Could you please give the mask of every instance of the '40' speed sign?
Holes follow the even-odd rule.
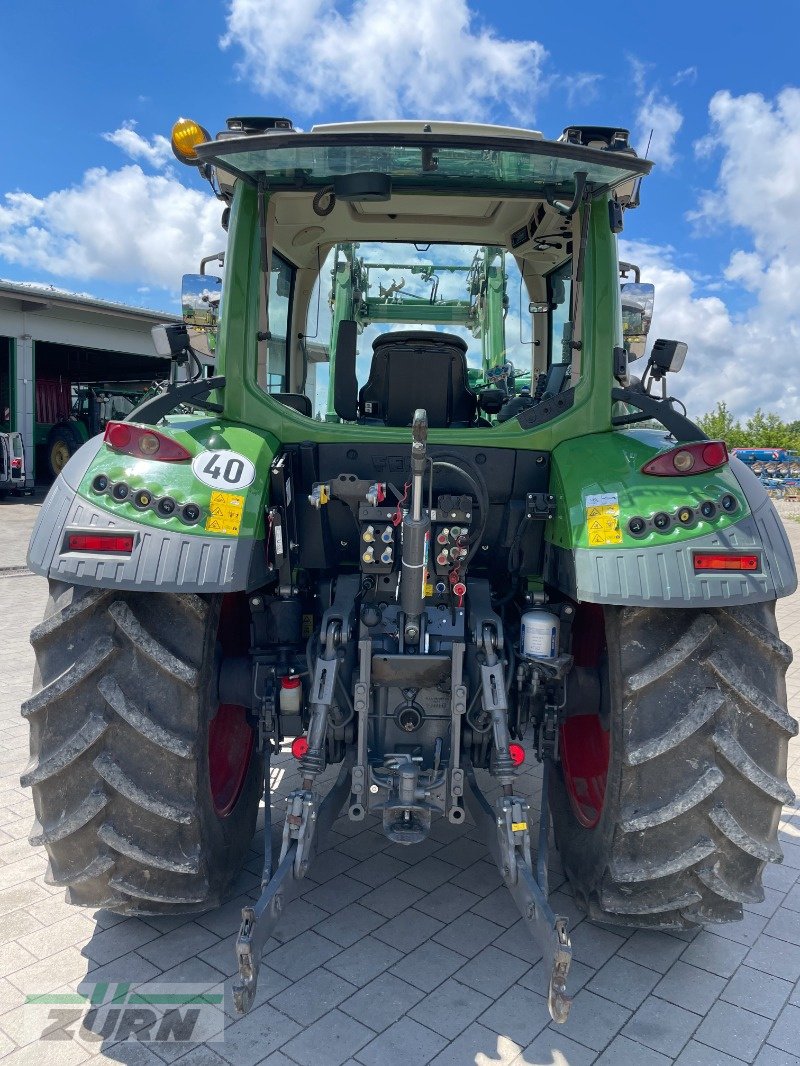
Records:
[[[255,467],[249,459],[235,451],[224,450],[220,451],[203,451],[192,460],[192,470],[195,477],[204,484],[216,489],[241,489],[250,485],[255,479]]]

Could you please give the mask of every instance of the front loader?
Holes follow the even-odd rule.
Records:
[[[616,237],[649,169],[616,128],[570,127],[557,140],[502,127],[412,121],[331,125],[296,133],[288,119],[237,118],[215,138],[183,119],[173,131],[174,151],[212,183],[228,230],[223,298],[214,308],[214,374],[206,376],[196,351],[203,325],[160,327],[156,345],[176,363],[172,383],[74,454],[53,485],[32,536],[28,565],[51,582],[46,618],[31,633],[37,661],[33,693],[21,709],[31,726],[31,760],[21,779],[33,789],[36,820],[31,841],[48,849],[50,882],[65,886],[70,902],[125,914],[177,914],[208,910],[228,898],[253,834],[262,790],[269,815],[270,757],[289,738],[299,777],[287,800],[280,852],[273,857],[268,819],[261,897],[242,912],[235,1000],[240,1012],[253,1004],[263,944],[310,869],[332,819],[374,817],[389,840],[412,849],[427,838],[434,819],[476,824],[548,965],[550,1012],[560,1022],[569,1014],[570,930],[548,901],[547,860],[550,827],[577,904],[595,921],[675,930],[740,918],[744,904],[760,900],[763,865],[781,858],[776,832],[782,804],[794,799],[786,781],[787,741],[798,729],[787,711],[784,675],[791,656],[775,629],[774,601],[796,589],[795,565],[780,521],[756,477],[688,419],[666,387],[687,353],[678,341],[656,340],[641,376],[633,375],[652,316],[652,290],[618,260]],[[544,765],[538,816],[515,784],[526,757]],[[330,765],[340,769],[326,794],[319,783]]]

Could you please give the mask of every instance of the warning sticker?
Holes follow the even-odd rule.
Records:
[[[622,543],[622,535],[619,525],[619,516],[620,512],[617,493],[612,493],[587,496],[585,500],[588,541],[590,546],[602,546]]]
[[[209,515],[205,524],[206,531],[234,536],[238,535],[242,518],[244,503],[244,496],[217,491],[212,491],[210,500]]]

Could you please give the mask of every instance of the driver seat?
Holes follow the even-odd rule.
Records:
[[[423,408],[427,411],[429,428],[460,428],[474,426],[476,417],[477,398],[468,385],[466,354],[468,344],[460,337],[436,331],[398,331],[380,335],[373,343],[373,356],[368,380],[359,393],[359,422],[397,427],[410,426],[416,409]]]

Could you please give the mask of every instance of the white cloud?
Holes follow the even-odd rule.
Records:
[[[675,139],[683,123],[683,115],[675,102],[661,93],[657,87],[647,87],[647,66],[638,60],[630,59],[634,82],[634,89],[639,102],[635,119],[636,127],[635,131],[636,149],[639,155],[646,155],[664,169],[670,169],[676,162]]]
[[[0,202],[0,256],[8,262],[61,277],[150,284],[174,291],[182,273],[195,271],[200,258],[224,246],[225,236],[219,224],[221,205],[206,190],[186,188],[170,174],[146,175],[138,165],[129,165],[113,172],[100,167],[87,171],[80,184],[38,198],[27,192],[7,193]]]
[[[159,170],[174,158],[169,140],[162,135],[156,134],[151,141],[143,137],[135,131],[136,121],[127,119],[116,131],[102,134],[104,139],[119,148],[132,159],[145,161]]]
[[[599,86],[603,79],[603,75],[583,72],[573,76],[568,76],[567,95],[567,102],[570,107],[585,107],[599,96]]]
[[[542,45],[532,40],[506,40],[479,24],[465,0],[356,0],[346,8],[344,0],[231,0],[226,34],[221,46],[240,48],[243,54],[240,70],[262,92],[282,97],[304,115],[335,105],[353,107],[362,117],[381,118],[413,117],[458,119],[475,121],[510,117],[519,122],[529,122],[534,117],[536,101],[542,90],[542,65],[547,55]]]
[[[676,86],[682,83],[694,84],[696,82],[698,74],[698,68],[695,66],[690,66],[676,72],[672,79],[672,84]]]

